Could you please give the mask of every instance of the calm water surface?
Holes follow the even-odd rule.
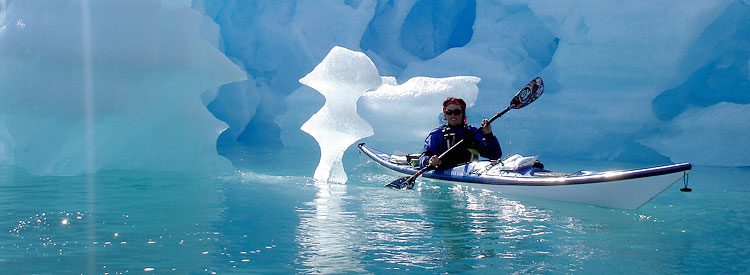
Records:
[[[406,271],[413,273],[603,273],[744,273],[750,268],[750,209],[748,205],[750,169],[697,167],[690,176],[693,193],[681,193],[677,184],[638,210],[616,210],[575,204],[506,196],[428,180],[422,180],[417,191],[392,190],[381,186],[397,177],[372,164],[356,161],[347,168],[350,179],[347,185],[317,183],[305,176],[275,176],[273,172],[246,172],[223,178],[188,178],[167,174],[106,173],[90,177],[36,177],[9,167],[0,167],[0,268],[4,274],[53,273],[248,273],[394,273]]]

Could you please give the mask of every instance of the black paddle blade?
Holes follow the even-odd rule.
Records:
[[[531,81],[523,88],[519,91],[515,97],[511,100],[510,105],[515,109],[519,109],[525,107],[533,102],[543,94],[544,90],[544,86],[543,81],[540,77],[537,77]]]
[[[408,189],[412,189],[414,185],[414,181],[410,181],[408,180],[412,177],[402,177],[384,186],[396,189],[404,189],[404,188]]]

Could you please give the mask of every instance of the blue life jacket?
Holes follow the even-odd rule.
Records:
[[[443,125],[432,130],[425,140],[424,149],[420,158],[420,167],[425,167],[428,163],[429,158],[434,155],[439,155],[446,151],[461,140],[465,140],[441,159],[441,165],[437,169],[450,168],[465,163],[469,162],[476,158],[476,154],[489,159],[499,159],[502,155],[502,150],[497,138],[493,135],[484,135],[479,128],[464,124],[463,125],[452,127],[447,125]]]

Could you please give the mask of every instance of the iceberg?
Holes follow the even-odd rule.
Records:
[[[132,1],[12,1],[3,7],[0,31],[0,113],[2,120],[0,139],[4,163],[16,165],[32,173],[42,175],[72,175],[92,173],[102,170],[142,170],[210,174],[233,172],[232,164],[216,154],[216,139],[226,125],[212,116],[201,100],[201,94],[220,85],[245,79],[245,73],[202,37],[199,30],[206,18],[185,3],[136,0]]]
[[[318,143],[321,153],[320,161],[315,171],[314,179],[319,181],[345,183],[347,178],[343,165],[343,154],[348,147],[359,139],[372,135],[373,131],[370,125],[357,114],[357,100],[367,91],[378,87],[381,83],[381,79],[375,66],[365,54],[356,52],[340,47],[334,47],[315,69],[300,80],[301,83],[315,89],[325,96],[326,100],[325,105],[306,122],[302,125],[301,130],[311,135]]]

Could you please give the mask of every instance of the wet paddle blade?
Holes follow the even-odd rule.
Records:
[[[412,189],[414,185],[414,181],[409,181],[410,177],[402,177],[384,186],[396,189],[404,189],[404,188],[408,189]]]

